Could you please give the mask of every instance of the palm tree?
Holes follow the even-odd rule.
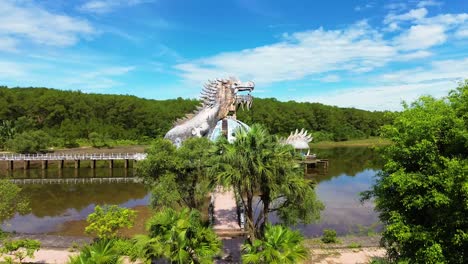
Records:
[[[313,184],[309,181],[304,179],[302,171],[297,162],[293,147],[279,143],[278,139],[270,134],[262,127],[258,125],[253,125],[250,130],[240,129],[235,132],[236,139],[231,145],[225,140],[217,141],[217,154],[212,163],[212,172],[217,175],[217,182],[225,186],[233,186],[234,190],[241,195],[241,202],[246,211],[247,229],[251,243],[257,238],[263,236],[265,226],[268,222],[268,214],[274,212],[278,214],[283,222],[289,224],[295,224],[298,219],[308,222],[317,219],[323,206],[316,198]],[[258,217],[255,217],[254,197],[259,193],[260,202],[256,205],[262,205]]]
[[[297,263],[306,260],[308,257],[308,250],[303,244],[303,236],[297,231],[293,231],[286,227],[278,225],[273,226],[268,223],[265,228],[265,232],[264,239],[260,240],[261,239],[255,240],[252,244],[246,243],[243,247],[244,253],[242,256],[242,262],[249,264],[262,264],[260,263],[280,264]]]
[[[136,236],[136,244],[140,251],[141,257],[147,260],[162,258],[167,259],[173,263],[212,263],[214,257],[220,252],[221,244],[213,230],[203,226],[200,218],[200,214],[198,211],[185,208],[178,212],[171,208],[166,208],[153,216],[148,222],[149,236]]]
[[[100,240],[92,244],[85,246],[82,250],[78,256],[70,257],[69,264],[119,264],[123,263],[120,253],[116,251],[113,247],[114,241],[112,240]]]

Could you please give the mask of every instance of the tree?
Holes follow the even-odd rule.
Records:
[[[271,225],[266,225],[264,238],[256,240],[252,244],[246,243],[242,248],[244,252],[242,256],[242,261],[247,264],[260,264],[264,263],[279,264],[285,264],[289,263],[294,264],[306,260],[308,257],[308,249],[303,244],[303,238],[299,231],[293,231],[286,227],[279,225]]]
[[[2,224],[5,220],[9,219],[14,216],[17,212],[22,214],[26,213],[30,210],[28,201],[21,195],[21,188],[16,185],[5,179],[0,179],[0,224]]]
[[[214,258],[220,251],[221,247],[221,243],[212,229],[203,226],[199,212],[193,209],[185,208],[178,212],[171,208],[166,208],[154,215],[147,223],[149,235],[145,235],[137,236],[136,246],[140,249],[140,257],[147,260],[162,258],[169,260],[172,263],[178,263],[182,264],[191,263],[212,263]]]
[[[211,149],[213,145],[207,138],[192,138],[183,142],[181,148],[176,148],[169,140],[163,139],[156,139],[147,152],[148,155],[146,159],[138,163],[137,172],[139,176],[143,178],[146,184],[151,188],[152,194],[151,203],[153,207],[174,207],[186,206],[190,208],[199,209],[204,202],[211,189],[210,185],[211,181],[208,176],[208,170],[212,153]]]
[[[9,140],[6,144],[8,148],[16,152],[25,154],[28,153],[34,153],[43,152],[47,150],[47,148],[50,144],[50,138],[48,134],[43,131],[37,130],[39,131],[32,131],[24,132],[20,134],[16,134],[14,138]]]
[[[376,209],[385,227],[382,236],[382,242],[393,260],[415,263],[468,263],[468,151],[468,129],[463,120],[464,113],[458,111],[462,106],[462,98],[467,95],[468,87],[465,83],[450,94],[450,98],[436,99],[425,96],[409,105],[404,105],[404,110],[396,119],[394,124],[383,127],[383,134],[392,140],[394,144],[385,149],[383,153],[386,163],[373,188],[362,195],[364,199],[375,198]]]
[[[116,238],[120,229],[125,228],[129,228],[133,226],[136,215],[136,211],[126,208],[122,208],[115,205],[107,205],[103,207],[97,205],[94,210],[87,218],[88,225],[85,229],[86,233],[95,233],[99,239],[107,239]]]
[[[13,125],[13,123],[9,120],[3,120],[0,124],[0,149],[2,149],[5,147],[5,143],[9,140],[13,138],[16,132],[16,130]]]
[[[217,143],[217,155],[213,160],[212,172],[216,175],[219,183],[225,186],[232,186],[236,192],[240,195],[242,204],[246,210],[247,229],[249,233],[249,239],[253,242],[256,237],[263,237],[265,226],[268,222],[269,214],[276,213],[285,225],[295,224],[299,222],[309,223],[319,218],[319,213],[323,208],[323,204],[317,200],[314,189],[314,183],[303,178],[303,171],[299,164],[292,146],[280,144],[277,138],[268,134],[264,128],[258,125],[253,125],[249,131],[242,129],[237,130],[235,135],[236,140],[231,144],[222,139]],[[257,218],[254,213],[255,203],[254,198],[258,195],[262,208]]]

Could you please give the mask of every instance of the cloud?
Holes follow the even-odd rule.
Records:
[[[321,78],[321,81],[323,82],[327,82],[331,83],[334,82],[338,82],[342,79],[337,75],[332,74],[328,75],[324,76],[326,77]]]
[[[80,38],[89,36],[95,34],[95,29],[85,20],[71,17],[66,15],[54,14],[39,7],[27,3],[23,5],[21,1],[4,0],[0,2],[0,36],[8,37],[10,40],[14,38],[14,43],[10,42],[10,50],[15,49],[18,42],[27,40],[37,44],[55,46],[69,46],[75,44]]]
[[[0,80],[12,78],[16,78],[25,76],[26,74],[26,70],[25,72],[24,66],[18,63],[7,61],[0,61]]]
[[[135,70],[135,66],[121,66],[117,67],[108,67],[98,68],[92,71],[79,71],[74,73],[73,76],[70,76],[60,81],[60,85],[65,88],[80,89],[86,91],[91,91],[95,89],[103,89],[110,88],[122,85],[122,83],[115,79]]]
[[[183,78],[199,83],[208,78],[214,78],[218,76],[235,75],[243,79],[254,79],[260,83],[271,83],[299,79],[312,75],[332,71],[366,72],[383,65],[397,55],[397,50],[386,43],[378,32],[374,30],[365,22],[362,21],[342,30],[325,30],[321,28],[315,30],[285,34],[279,43],[233,52],[221,53],[212,57],[202,58],[197,60],[176,65],[175,68],[181,72]]]
[[[407,12],[407,13],[396,15],[398,14],[391,13],[386,16],[384,20],[384,24],[389,24],[393,22],[410,21],[420,20],[424,18],[428,13],[427,9],[425,8],[421,8],[417,9],[413,9]]]
[[[0,35],[0,51],[15,52],[17,51],[17,41],[14,39],[10,37],[1,37]]]
[[[468,26],[465,27],[461,28],[460,28],[455,32],[455,36],[458,38],[468,38]]]
[[[425,1],[421,1],[417,4],[417,8],[418,7],[422,8],[420,7],[433,6],[441,6],[442,4],[442,2],[440,2],[432,0],[427,0]]]
[[[446,80],[427,83],[411,84],[385,85],[376,85],[360,88],[353,88],[324,94],[320,96],[301,99],[304,101],[311,101],[331,105],[336,105],[342,107],[351,107],[369,110],[402,110],[401,104],[402,100],[410,102],[415,100],[422,95],[432,95],[436,97],[441,97],[447,94],[448,91],[456,87],[456,82]]]
[[[358,12],[363,11],[367,9],[369,9],[373,7],[374,5],[374,3],[367,3],[367,4],[360,6],[362,5],[355,6],[354,10]]]
[[[410,29],[399,36],[395,40],[396,44],[400,49],[405,50],[410,50],[425,49],[429,48],[433,46],[442,44],[446,41],[447,37],[445,33],[445,28],[440,25],[413,25]]]
[[[100,14],[108,13],[116,10],[116,9],[133,6],[144,3],[153,2],[155,1],[153,0],[92,0],[85,3],[79,7],[78,8],[80,11],[93,13]]]

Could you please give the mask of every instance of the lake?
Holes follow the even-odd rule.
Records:
[[[62,179],[62,182],[43,184],[35,183],[21,184],[23,194],[30,200],[31,212],[26,215],[18,215],[3,224],[2,228],[6,231],[15,231],[20,233],[68,235],[84,235],[85,220],[88,214],[92,212],[96,204],[117,204],[124,207],[135,208],[138,212],[137,222],[134,228],[124,233],[130,235],[144,231],[144,223],[152,213],[146,206],[149,201],[149,194],[143,185],[132,180],[133,169],[116,168],[112,169],[105,168],[89,169],[83,164],[82,169],[65,168],[60,171],[51,165],[48,170],[32,169],[25,171],[18,169],[12,173],[0,169],[0,176],[4,177],[8,176],[18,179]],[[318,182],[316,191],[319,198],[326,206],[318,223],[297,226],[305,236],[312,237],[321,235],[324,228],[333,228],[341,235],[366,233],[380,228],[377,215],[373,210],[373,202],[359,203],[359,193],[368,189],[374,181],[374,176],[382,169],[382,163],[375,152],[370,148],[351,147],[345,148],[319,149],[315,151],[318,157],[329,159],[329,170],[318,172],[305,176]],[[80,179],[75,182],[69,179]],[[115,177],[114,181],[108,180]]]

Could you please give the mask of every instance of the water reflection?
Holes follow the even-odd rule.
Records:
[[[24,195],[29,199],[32,211],[26,215],[17,215],[12,219],[4,224],[2,228],[8,231],[16,231],[22,233],[51,233],[65,235],[79,235],[84,233],[85,220],[89,213],[93,211],[96,204],[116,204],[127,207],[136,208],[143,212],[138,218],[137,229],[129,233],[143,231],[144,222],[149,216],[151,212],[141,207],[149,203],[149,195],[143,184],[132,182],[121,183],[117,182],[103,182],[105,183],[53,184],[26,184],[22,185]],[[367,190],[373,181],[374,175],[382,168],[382,164],[373,150],[366,148],[349,148],[320,149],[316,151],[318,158],[329,158],[329,168],[327,173],[323,174],[317,173],[306,176],[318,181],[317,192],[319,199],[323,201],[327,208],[322,212],[320,223],[298,226],[306,236],[319,236],[324,228],[332,228],[337,230],[339,234],[344,234],[357,231],[361,226],[368,227],[373,225],[378,220],[371,203],[359,204],[359,192]],[[61,170],[50,166],[48,170],[34,169],[25,171],[19,169],[10,174],[4,170],[0,170],[0,175],[24,179],[75,178],[82,178],[133,177],[133,169],[115,168],[98,168],[94,170],[89,168],[83,168],[79,169],[67,168]]]

